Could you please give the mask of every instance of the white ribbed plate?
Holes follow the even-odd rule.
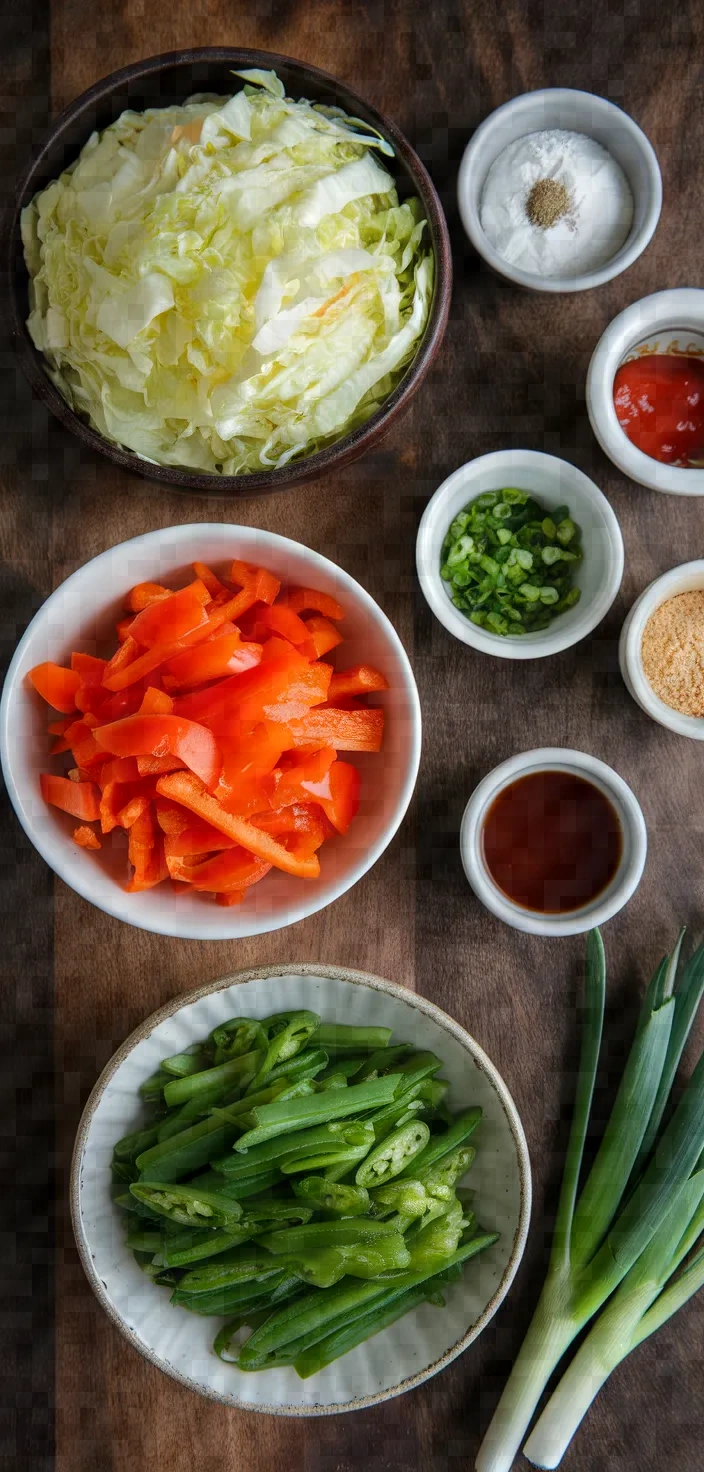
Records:
[[[483,1051],[459,1025],[425,999],[379,978],[334,967],[301,965],[291,969],[276,967],[232,975],[170,1004],[143,1023],[119,1049],[95,1085],[79,1126],[72,1165],[71,1202],[74,1229],[84,1267],[99,1301],[132,1344],[153,1363],[194,1390],[234,1406],[278,1414],[303,1415],[332,1413],[365,1406],[407,1390],[442,1368],[480,1333],[508,1290],[522,1256],[530,1214],[530,1171],[526,1142],[516,1109],[503,1081]],[[438,1053],[444,1062],[443,1074],[450,1080],[449,1104],[453,1112],[479,1103],[485,1115],[473,1141],[478,1151],[468,1179],[477,1196],[477,1211],[483,1227],[501,1232],[500,1241],[466,1266],[462,1279],[449,1287],[444,1311],[425,1304],[308,1380],[302,1382],[291,1367],[247,1375],[218,1360],[211,1347],[221,1319],[199,1317],[169,1304],[169,1289],[155,1285],[140,1270],[125,1245],[121,1215],[112,1207],[110,1165],[113,1143],[141,1123],[138,1085],[156,1069],[161,1059],[203,1038],[220,1022],[234,1015],[261,1016],[296,1008],[310,1008],[329,1021],[392,1027],[395,1038]]]

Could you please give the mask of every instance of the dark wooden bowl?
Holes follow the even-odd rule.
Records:
[[[213,494],[244,495],[281,489],[345,465],[378,443],[394,421],[405,411],[439,349],[447,322],[452,280],[451,254],[447,227],[438,195],[422,163],[397,127],[349,88],[321,70],[290,58],[265,52],[222,47],[177,51],[146,59],[108,75],[68,106],[55,120],[41,148],[18,184],[10,229],[9,264],[11,330],[22,368],[35,391],[62,423],[87,446],[132,471],[179,488]],[[395,149],[395,159],[384,161],[394,176],[400,199],[416,194],[422,200],[435,257],[435,288],[429,317],[418,351],[397,387],[381,407],[363,426],[326,448],[281,469],[232,477],[154,465],[107,441],[71,409],[46,373],[43,356],[35,349],[25,325],[28,314],[28,276],[24,262],[20,230],[20,213],[33,196],[72,163],[93,130],[103,130],[127,108],[140,111],[150,107],[180,104],[192,93],[205,91],[228,95],[234,90],[233,70],[254,67],[276,70],[291,97],[304,97],[340,107],[380,131]]]

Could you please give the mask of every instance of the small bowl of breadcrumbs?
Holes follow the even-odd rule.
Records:
[[[680,565],[653,581],[638,598],[629,613],[621,633],[619,651],[621,672],[629,692],[645,712],[660,724],[676,733],[693,739],[704,740],[704,559]]]

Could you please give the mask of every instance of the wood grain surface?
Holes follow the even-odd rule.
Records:
[[[436,365],[408,415],[378,451],[338,475],[281,495],[236,502],[176,495],[84,452],[31,398],[4,352],[0,454],[3,641],[7,655],[42,598],[80,564],[121,539],[174,523],[226,519],[282,532],[327,554],[363,583],[392,618],[414,663],[425,714],[424,754],[414,807],[384,858],[357,888],[322,913],[286,931],[238,943],[201,944],[150,936],[99,913],[50,875],[7,813],[2,831],[3,985],[0,994],[4,1091],[18,1102],[17,1157],[10,1180],[26,1205],[13,1222],[17,1248],[4,1254],[9,1328],[0,1348],[5,1428],[1,1469],[66,1472],[231,1472],[451,1472],[469,1468],[534,1305],[545,1260],[572,1095],[582,941],[529,938],[504,927],[476,903],[461,874],[457,837],[463,804],[480,776],[514,751],[545,744],[575,746],[609,761],[632,785],[645,811],[651,845],[643,883],[628,907],[604,932],[610,975],[607,1058],[617,1069],[645,978],[683,921],[702,929],[702,750],[652,724],[630,699],[618,675],[617,638],[627,608],[655,574],[704,552],[702,503],[651,493],[625,481],[597,448],[587,421],[583,388],[590,354],[606,324],[623,306],[660,287],[702,284],[701,203],[704,193],[702,0],[670,6],[651,0],[382,0],[251,0],[248,8],[234,0],[52,0],[5,1],[0,19],[3,190],[38,141],[47,118],[106,72],[163,49],[208,44],[250,45],[292,54],[339,75],[394,117],[417,147],[440,189],[452,231],[456,277],[449,330]],[[419,990],[461,1020],[502,1070],[524,1121],[534,1167],[534,1214],[528,1249],[509,1297],[486,1332],[451,1368],[414,1393],[368,1412],[301,1422],[233,1413],[190,1394],[142,1361],[103,1316],[80,1270],[67,1216],[66,1174],[79,1113],[100,1068],[134,1024],[173,995],[235,968],[280,961],[322,960],[367,969]],[[556,658],[524,663],[486,658],[451,640],[421,599],[414,575],[414,532],[427,499],[446,474],[471,457],[507,445],[547,450],[579,464],[606,491],[623,528],[627,562],[621,594],[595,636]],[[567,298],[523,294],[482,270],[459,228],[454,195],[457,164],[470,133],[491,109],[519,92],[546,85],[577,86],[608,97],[634,115],[656,147],[664,175],[664,210],[654,241],[632,270],[599,290]],[[564,1462],[565,1472],[700,1472],[703,1462],[704,1314],[696,1299],[613,1375]],[[56,1082],[53,1109],[49,1090],[52,1047]],[[600,1103],[614,1085],[606,1067]]]

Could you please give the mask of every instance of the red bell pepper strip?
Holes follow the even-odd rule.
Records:
[[[160,828],[165,835],[176,835],[184,831],[191,826],[192,820],[188,812],[179,805],[161,796],[157,796],[155,803],[155,817]]]
[[[236,846],[233,840],[207,823],[200,821],[193,821],[180,832],[171,834],[167,833],[165,837],[165,857],[170,858],[182,858],[196,855],[199,856],[230,849]]]
[[[273,633],[286,639],[295,646],[303,645],[309,638],[309,631],[303,619],[284,603],[274,603],[273,606],[255,610],[255,616],[248,628],[248,636],[261,640],[268,638]]]
[[[321,710],[310,710],[305,716],[288,721],[289,729],[292,733],[294,748],[311,750],[324,745],[334,746],[338,751],[363,751],[376,752],[381,749],[384,726],[384,712],[380,709],[372,708],[349,711],[333,708]]]
[[[102,846],[100,841],[94,830],[87,826],[83,825],[73,830],[73,841],[80,847],[92,850],[99,850]]]
[[[77,672],[48,661],[33,668],[29,673],[29,677],[34,687],[46,702],[56,710],[67,714],[76,710],[75,699],[76,693],[81,682],[81,677]]]
[[[127,595],[124,605],[125,609],[133,613],[137,613],[142,611],[153,603],[172,596],[172,590],[156,583],[146,581],[134,586]]]
[[[142,715],[169,715],[173,713],[173,700],[167,692],[159,690],[155,687],[149,686],[145,692],[137,714]]]
[[[104,760],[99,773],[99,784],[103,789],[111,783],[127,784],[137,782],[140,775],[135,757],[107,757],[103,752]]]
[[[285,600],[288,606],[299,614],[305,611],[318,613],[329,619],[340,620],[344,618],[344,610],[338,602],[330,595],[306,587],[298,587],[289,590]]]
[[[253,825],[275,836],[294,833],[321,835],[321,842],[335,831],[317,804],[308,804],[296,803],[272,811],[255,814],[251,820]]]
[[[132,796],[116,815],[116,825],[129,830],[133,825],[144,813],[150,806],[151,798],[150,794],[136,794]]]
[[[247,590],[253,596],[251,606],[256,602],[262,602],[268,605],[272,604],[278,596],[280,589],[280,581],[272,574],[266,570],[235,559],[232,564],[231,575],[233,584]]]
[[[101,794],[93,782],[73,782],[65,777],[43,773],[40,776],[40,785],[43,798],[48,803],[85,822],[95,821],[100,815],[99,799]]]
[[[134,822],[129,831],[128,857],[134,868],[134,874],[127,886],[129,892],[138,892],[154,887],[167,877],[168,871],[164,856],[162,835],[157,832],[151,808],[149,806],[142,815]]]
[[[228,811],[243,817],[268,807],[268,798],[264,783],[290,744],[291,738],[286,726],[282,722],[263,721],[247,727],[237,723],[237,741],[229,744],[227,725],[214,725],[213,729],[223,752],[223,766],[219,782],[213,793]]]
[[[273,866],[239,847],[234,847],[195,865],[184,865],[172,856],[169,861],[169,871],[172,878],[186,878],[197,891],[226,892],[244,889],[259,881]]]
[[[158,758],[169,754],[178,758],[208,786],[217,782],[222,765],[220,750],[211,731],[205,727],[176,715],[153,716],[137,714],[95,730],[96,740],[103,749],[122,756],[152,755]]]
[[[326,746],[310,755],[278,767],[264,782],[265,789],[274,809],[298,803],[305,803],[315,800],[317,786],[323,782],[336,758],[337,754],[334,748]]]
[[[63,736],[69,727],[74,723],[75,716],[72,712],[72,714],[65,716],[58,720],[50,722],[47,729],[50,734],[57,736]]]
[[[210,601],[208,590],[200,580],[196,580],[179,591],[151,603],[136,615],[129,635],[143,647],[148,649],[173,643],[201,628],[208,620],[204,605]]]
[[[94,729],[97,723],[96,718],[93,714],[86,712],[80,720],[76,720],[68,729],[65,734],[65,738],[74,757],[76,765],[88,768],[94,768],[102,764],[105,758],[104,750],[96,741],[94,734]]]
[[[313,660],[318,659],[342,643],[342,636],[329,619],[319,615],[314,615],[304,622],[309,636],[300,646],[300,650]]]
[[[196,561],[192,565],[195,576],[203,583],[208,590],[211,599],[221,598],[224,600],[229,597],[228,591],[208,566],[202,562]]]
[[[267,718],[286,722],[290,713],[302,714],[312,706],[325,701],[332,671],[329,665],[312,665],[298,654],[291,645],[273,636],[263,647],[261,662],[256,668],[218,683],[210,688],[175,700],[175,712],[209,725],[213,721],[236,721],[252,724]]]
[[[82,685],[100,685],[107,665],[107,660],[79,651],[74,651],[71,656],[71,669],[79,674]]]
[[[129,615],[118,621],[115,627],[117,638],[120,644],[124,643],[130,634],[131,628],[134,621],[134,615]]]
[[[147,756],[137,756],[136,761],[139,777],[162,775],[170,772],[185,769],[186,765],[183,761],[176,757],[170,756],[161,757]]]
[[[388,688],[388,682],[383,674],[372,666],[358,665],[342,671],[334,672],[330,682],[328,698],[333,705],[336,699],[348,696],[352,697]]]
[[[301,861],[291,854],[270,835],[256,828],[247,820],[228,813],[222,805],[208,793],[203,784],[192,773],[178,773],[158,779],[156,792],[178,802],[225,834],[257,857],[283,871],[298,877],[312,879],[319,876],[319,862],[316,857]]]
[[[165,664],[163,680],[170,690],[184,690],[210,682],[230,674],[241,673],[258,665],[262,655],[261,645],[257,643],[243,643],[239,632],[214,638],[176,655]]]

